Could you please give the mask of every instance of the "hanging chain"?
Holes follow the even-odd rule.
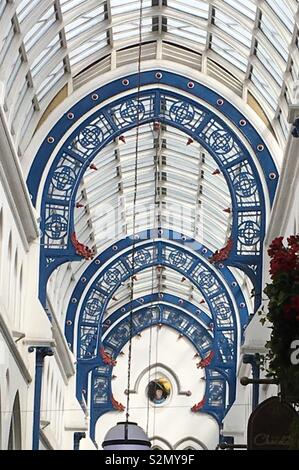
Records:
[[[154,148],[154,200],[153,223],[153,248],[155,245],[156,219],[159,216],[160,210],[158,207],[158,216],[156,211],[158,200],[157,196],[158,186],[159,164],[161,152],[161,143],[160,139],[161,135],[160,128],[160,122],[158,129],[159,130],[155,129],[155,123],[154,123],[152,132],[153,136]],[[151,320],[150,333],[149,344],[148,367],[148,383],[150,383],[151,371],[151,361],[152,351],[153,331],[152,325],[153,313],[153,304],[154,306],[153,298],[155,287],[155,266],[152,266],[151,277],[151,290],[152,300],[150,305],[151,311]],[[149,424],[150,402],[150,398],[148,393],[147,396],[147,417],[146,432],[148,436],[149,430]],[[157,131],[157,137],[155,140],[155,134]],[[159,296],[159,284],[158,287],[158,298]]]
[[[134,293],[135,271],[135,261],[136,239],[136,207],[138,183],[138,159],[140,122],[139,113],[140,94],[141,86],[141,62],[142,40],[142,22],[143,0],[140,0],[139,19],[139,39],[138,62],[138,75],[137,98],[137,116],[136,137],[135,154],[134,177],[133,215],[133,225],[132,264],[132,274],[130,282],[130,304],[129,327],[129,340],[128,363],[127,390],[126,422],[125,431],[125,439],[128,439],[128,425],[130,413],[130,400],[131,378],[132,347],[133,327],[133,307]]]

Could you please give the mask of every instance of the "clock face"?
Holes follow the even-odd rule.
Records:
[[[150,401],[155,404],[163,404],[167,399],[170,395],[172,389],[171,384],[168,379],[162,377],[151,381],[148,385],[147,390],[147,395]]]

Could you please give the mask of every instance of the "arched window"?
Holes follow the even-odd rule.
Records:
[[[9,235],[8,245],[8,249],[7,253],[8,257],[8,268],[7,272],[8,276],[7,285],[7,306],[9,310],[9,312],[11,312],[11,308],[10,303],[11,295],[12,275],[12,236],[11,231]]]
[[[3,234],[3,211],[1,208],[0,213],[0,284],[1,286],[2,275],[1,277],[2,269],[2,252]]]
[[[16,328],[18,326],[19,314],[19,297],[20,293],[18,287],[18,251],[16,248],[14,259],[13,277],[12,280],[11,284],[13,288],[13,291],[11,297],[11,305],[14,321],[13,320],[13,324]]]
[[[17,308],[18,308],[18,316],[19,328],[22,329],[23,323],[23,267],[22,265],[20,271],[19,275],[18,290],[18,294],[19,304]]]
[[[0,450],[2,450],[2,411],[1,394],[1,387],[0,389]]]
[[[13,407],[11,420],[9,433],[8,446],[8,450],[21,450],[21,416],[20,407],[19,392],[17,392],[14,402]]]

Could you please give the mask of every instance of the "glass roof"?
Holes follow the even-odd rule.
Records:
[[[299,61],[297,12],[298,0],[183,0],[143,0],[141,29],[143,48],[142,56],[143,62],[154,58],[183,64],[212,76],[230,88],[253,106],[251,97],[255,99],[255,110],[261,106],[279,142],[283,145],[289,130],[287,119],[289,101],[293,101],[293,84],[298,78]],[[96,75],[130,62],[136,63],[139,38],[139,16],[140,0],[16,0],[0,0],[0,67],[2,80],[6,83],[5,96],[7,114],[20,154],[25,150],[38,123],[49,104],[61,89],[66,85],[68,94]]]
[[[141,25],[142,61],[144,65],[150,60],[179,72],[182,65],[218,80],[220,90],[223,85],[254,109],[273,132],[283,150],[291,127],[288,122],[289,106],[294,103],[294,84],[299,78],[298,0],[143,0]],[[139,43],[139,22],[140,0],[0,0],[0,71],[4,89],[4,109],[21,160],[39,123],[47,112],[91,80],[119,67],[137,63]],[[186,147],[187,136],[170,127],[163,127],[157,140],[151,125],[141,126],[138,159],[138,187],[136,211],[137,230],[162,225],[200,240],[213,251],[224,246],[231,232],[231,215],[223,211],[231,206],[230,195],[223,175],[212,175],[217,168],[211,156],[197,143]],[[109,144],[93,162],[99,171],[88,170],[83,179],[77,201],[83,196],[85,209],[76,211],[76,229],[80,242],[96,245],[98,252],[109,246],[111,241],[125,237],[133,232],[133,217],[135,130],[126,133],[126,145],[118,140]],[[52,277],[53,292],[59,286],[60,297],[56,298],[58,309],[63,313],[75,280],[83,269],[84,263],[61,267]],[[169,290],[190,298],[191,286],[180,282],[176,275],[168,270],[163,281]],[[140,274],[139,290],[148,292],[151,273]],[[239,275],[245,291],[250,291],[244,275]]]
[[[151,123],[140,127],[139,134],[138,169],[138,184],[136,206],[136,220],[135,233],[149,228],[163,226],[201,241],[213,251],[225,244],[230,233],[231,215],[223,211],[231,206],[231,199],[226,182],[222,174],[212,175],[217,168],[212,157],[197,143],[187,146],[187,136],[175,128],[163,126],[158,139]],[[104,149],[94,161],[98,171],[88,170],[85,175],[83,184],[86,192],[86,201],[88,205],[98,253],[111,243],[111,239],[123,238],[133,233],[133,209],[135,162],[136,130],[134,129],[124,134],[126,142],[113,142]],[[80,203],[81,193],[78,200]]]

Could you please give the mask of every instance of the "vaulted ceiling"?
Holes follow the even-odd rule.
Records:
[[[139,25],[140,2],[136,0],[13,0],[0,0],[0,66],[4,105],[19,154],[23,154],[37,126],[53,108],[80,87],[104,73],[137,61],[139,36],[141,32],[142,51],[142,62],[160,60],[187,66],[216,79],[249,104],[264,120],[283,146],[289,129],[288,118],[288,105],[294,101],[293,84],[298,78],[299,63],[298,40],[298,0],[183,0],[143,0],[141,31]]]

